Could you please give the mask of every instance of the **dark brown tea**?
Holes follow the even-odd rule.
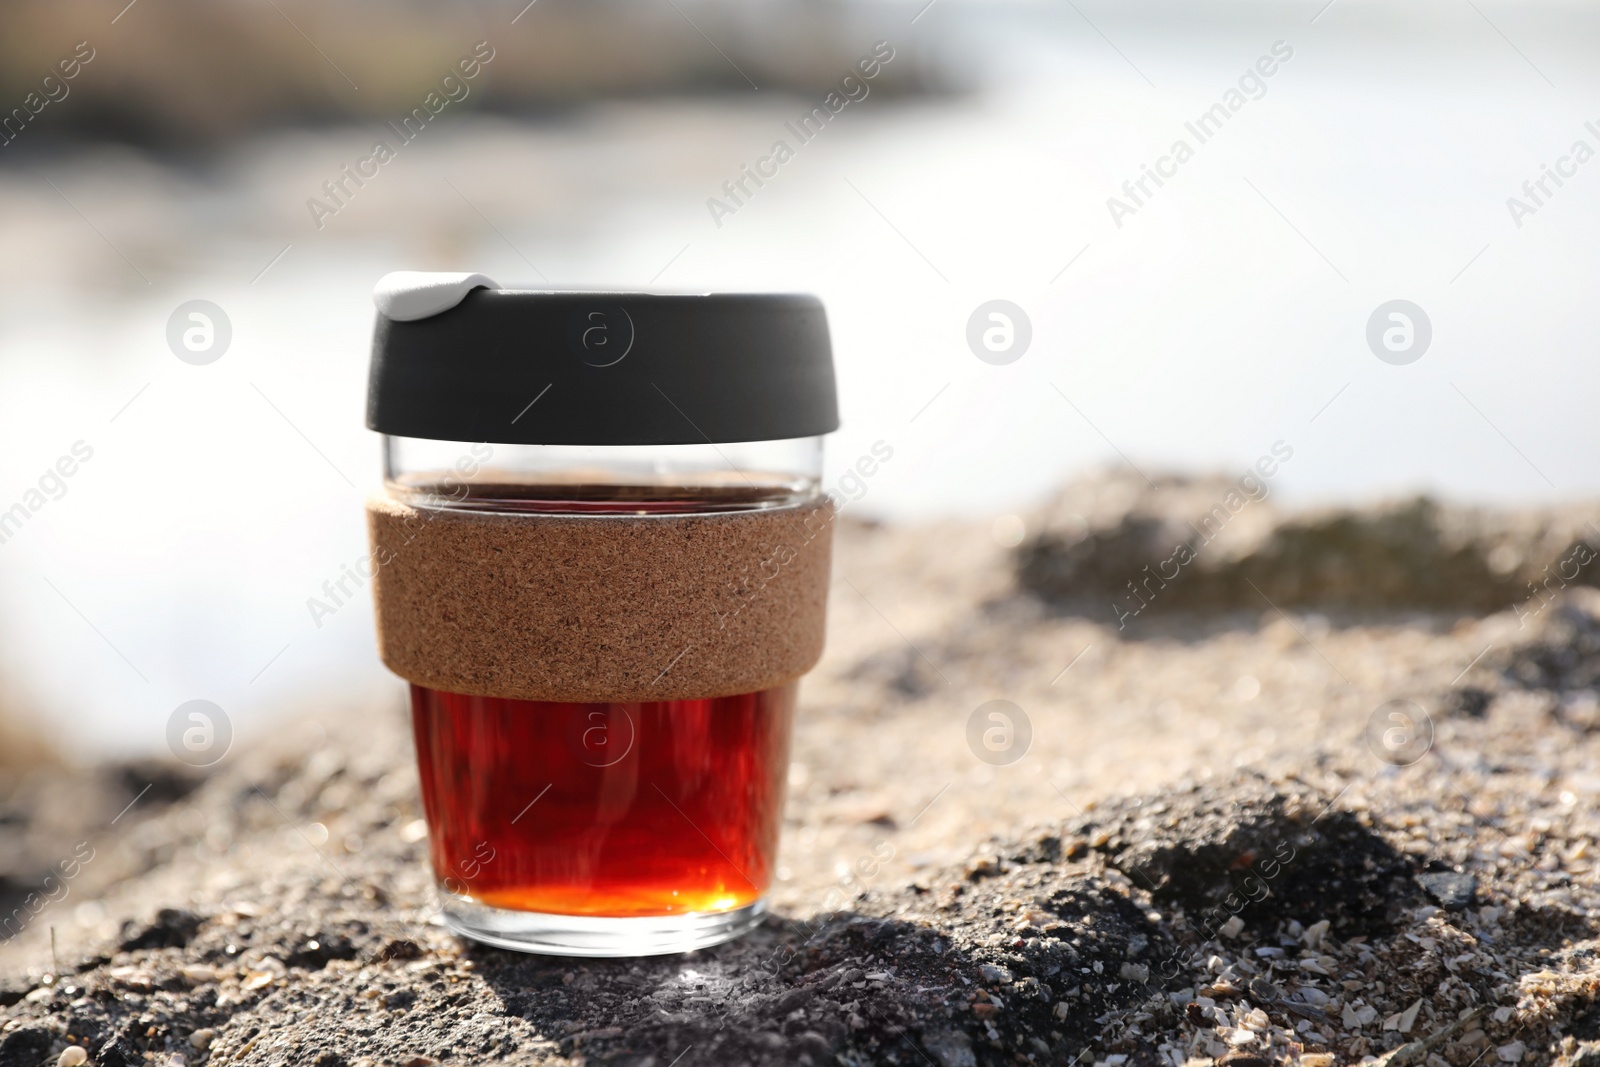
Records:
[[[469,696],[411,685],[414,729],[434,870],[445,892],[496,908],[580,916],[635,917],[730,911],[762,898],[771,880],[785,795],[790,730],[797,683],[760,692],[720,698],[637,703],[563,703]]]

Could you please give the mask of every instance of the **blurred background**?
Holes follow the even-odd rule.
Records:
[[[0,515],[26,512],[0,531],[0,716],[32,724],[70,761],[164,753],[168,715],[191,698],[221,704],[241,735],[263,733],[295,709],[368,706],[399,691],[376,658],[365,598],[315,624],[305,603],[366,551],[360,500],[380,480],[378,440],[361,426],[373,281],[391,269],[480,270],[509,286],[816,291],[831,313],[846,425],[830,442],[829,483],[880,439],[895,452],[853,509],[888,520],[1025,516],[1073,475],[1114,462],[1154,471],[1242,471],[1282,441],[1294,451],[1270,486],[1288,502],[1359,501],[1423,489],[1453,500],[1520,505],[1591,497],[1600,486],[1600,445],[1592,431],[1597,264],[1600,9],[1564,2],[1028,2],[1024,0],[461,0],[453,3],[269,0],[7,0],[0,21]],[[1026,349],[997,366],[968,345],[969,318],[993,299],[1014,303],[1031,325]],[[201,366],[176,358],[168,323],[194,299],[220,308],[230,329],[219,356]],[[1411,301],[1428,321],[1408,363],[1378,358],[1368,321],[1391,300]],[[795,156],[741,204],[723,190],[780,139]],[[804,145],[787,129],[836,92],[850,100]],[[394,150],[360,185],[343,177],[382,141]],[[871,81],[843,81],[873,54],[888,55]],[[34,759],[21,741],[0,741],[10,763]]]

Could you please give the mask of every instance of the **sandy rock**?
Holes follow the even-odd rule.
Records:
[[[539,1064],[955,1064],[1076,1063],[1123,1067],[1231,1063],[1469,1067],[1520,1043],[1522,1065],[1592,1067],[1584,1043],[1600,1039],[1600,894],[1592,846],[1600,831],[1600,593],[1567,589],[1537,613],[1329,620],[1314,613],[1174,616],[1144,637],[1058,610],[1016,587],[1013,559],[982,526],[903,530],[845,521],[839,527],[839,569],[828,656],[802,689],[783,851],[770,921],[742,941],[679,957],[590,962],[521,956],[464,942],[443,930],[432,896],[420,810],[406,719],[392,707],[335,716],[238,751],[188,793],[136,807],[108,834],[104,824],[132,799],[50,827],[46,792],[14,788],[0,831],[44,842],[16,854],[53,863],[61,842],[91,834],[96,853],[59,902],[0,947],[0,1063],[38,1067],[78,1043],[96,1064],[395,1066],[404,1062]],[[1031,747],[1009,764],[982,761],[964,732],[971,710],[998,696],[1013,700],[1032,719]],[[1368,718],[1395,696],[1416,702],[1431,723],[1430,745],[1411,763],[1387,762],[1369,746]],[[324,826],[313,849],[299,830]]]
[[[1215,611],[1313,606],[1353,609],[1498,611],[1518,605],[1531,613],[1560,588],[1600,584],[1600,508],[1577,506],[1541,512],[1504,512],[1448,506],[1420,497],[1375,507],[1286,514],[1275,506],[1268,481],[1250,477],[1240,480],[1161,477],[1151,486],[1136,474],[1107,473],[1066,488],[1029,526],[1037,532],[1016,551],[1020,586],[1052,602],[1107,618],[1177,609]]]

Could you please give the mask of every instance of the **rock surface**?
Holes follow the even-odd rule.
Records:
[[[1110,473],[1069,487],[1047,509],[1042,526],[1018,551],[1022,586],[1059,605],[1115,618],[1175,610],[1223,611],[1260,606],[1490,612],[1522,605],[1528,611],[1564,587],[1600,585],[1600,510],[1590,507],[1514,512],[1443,506],[1423,496],[1365,510],[1329,509],[1296,516],[1276,510],[1267,481],[1250,473],[1240,480],[1170,477],[1148,483],[1134,475]]]
[[[79,1046],[91,1064],[678,1064],[1097,1064],[1107,1067],[1358,1063],[1593,1067],[1600,1035],[1600,887],[1594,866],[1600,790],[1600,593],[1574,587],[1535,610],[1326,618],[1314,611],[1169,614],[1134,636],[1037,596],[1026,552],[1008,553],[977,524],[904,529],[842,524],[827,658],[802,691],[783,852],[769,922],[743,941],[687,955],[601,962],[520,956],[452,937],[436,919],[406,722],[393,706],[330,711],[234,753],[208,779],[139,794],[144,780],[119,770],[27,780],[6,792],[11,917],[22,932],[0,945],[0,1067],[71,1063]],[[995,698],[1012,702],[1028,737],[1002,753],[968,743],[970,721]],[[42,877],[73,867],[46,896]],[[1051,531],[1058,508],[1030,522]]]

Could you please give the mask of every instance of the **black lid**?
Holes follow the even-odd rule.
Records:
[[[424,281],[421,289],[379,289],[366,425],[385,434],[429,439],[517,444],[628,445],[774,440],[827,434],[839,426],[831,352],[824,308],[816,297],[796,294],[655,295],[632,293],[538,292],[479,288],[488,278],[461,276],[406,276],[455,280],[447,283]]]

